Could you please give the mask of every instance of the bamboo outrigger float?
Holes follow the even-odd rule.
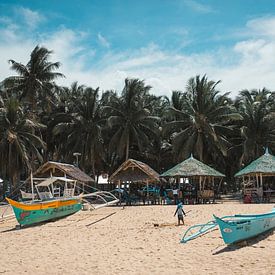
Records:
[[[200,224],[189,227],[182,238],[181,243],[185,243],[196,238],[205,234],[219,227],[225,244],[231,244],[239,242],[256,236],[272,229],[275,228],[275,209],[274,207],[270,213],[260,214],[243,215],[225,216],[220,218],[214,215],[214,220],[211,221],[205,224]]]

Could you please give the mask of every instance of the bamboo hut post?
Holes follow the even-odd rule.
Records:
[[[204,191],[205,187],[205,183],[207,178],[206,175],[203,180],[202,187],[202,191]]]
[[[245,184],[245,178],[246,177],[242,176],[242,180],[243,190],[244,196],[246,191],[244,190],[246,189]]]
[[[221,179],[218,186],[217,191],[217,196],[219,194],[221,185],[223,178],[221,178]]]
[[[259,191],[260,197],[261,202],[263,198],[263,180],[262,173],[260,173],[260,189]]]
[[[262,173],[260,173],[260,187],[264,186],[263,185],[263,180]]]
[[[215,180],[213,176],[212,177],[212,181],[213,191],[215,188]]]
[[[147,199],[149,205],[149,189],[148,191],[149,187],[149,183],[147,178],[146,183],[147,195]]]
[[[121,188],[121,182],[122,181],[118,180],[118,185],[119,191]],[[119,192],[119,202],[121,206],[121,192]]]
[[[213,194],[212,192],[213,196],[213,201],[212,201],[214,204],[215,200],[215,180],[213,176],[210,178],[212,178],[212,182]]]

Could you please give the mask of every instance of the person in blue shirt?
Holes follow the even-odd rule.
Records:
[[[175,212],[174,217],[177,213],[178,219],[178,226],[180,225],[180,221],[182,221],[183,226],[184,224],[184,220],[183,215],[186,216],[186,214],[183,209],[183,204],[180,202],[177,206],[177,208]]]

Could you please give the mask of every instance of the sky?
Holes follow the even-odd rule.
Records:
[[[206,74],[209,80],[222,81],[217,87],[222,92],[231,92],[232,97],[236,96],[241,89],[261,89],[265,87],[275,91],[275,0],[269,0],[147,0],[80,0],[76,1],[52,0],[0,0],[0,80],[15,74],[10,68],[9,59],[26,64],[30,58],[30,54],[36,45],[43,46],[53,51],[51,62],[59,61],[62,65],[59,69],[67,78],[58,80],[58,84],[68,86],[74,81],[94,88],[98,87],[102,90],[122,90],[125,77],[143,79],[146,84],[152,86],[152,92],[157,95],[170,95],[173,90],[184,90],[189,78]]]

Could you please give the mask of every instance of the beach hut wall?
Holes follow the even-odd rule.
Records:
[[[152,182],[159,181],[159,174],[149,166],[143,162],[132,159],[128,159],[128,160],[121,164],[121,166],[110,176],[109,181],[112,182],[120,181],[123,182],[144,182],[142,181]]]
[[[77,181],[83,183],[93,183],[95,179],[93,179],[77,167],[73,165],[69,164],[50,161],[48,161],[37,169],[33,174],[34,177],[42,177],[40,178],[53,176],[57,177],[61,177],[66,175],[66,177]],[[27,181],[31,180],[28,177]]]
[[[197,177],[204,176],[221,178],[226,176],[213,168],[203,163],[191,156],[191,157],[178,164],[172,168],[160,175],[160,177],[183,177],[181,178],[188,177]]]
[[[253,161],[248,165],[237,173],[236,172],[235,177],[240,177],[248,175],[251,175],[262,174],[262,176],[275,176],[275,156],[271,155],[268,151],[268,149],[266,149],[266,151],[264,155]]]

